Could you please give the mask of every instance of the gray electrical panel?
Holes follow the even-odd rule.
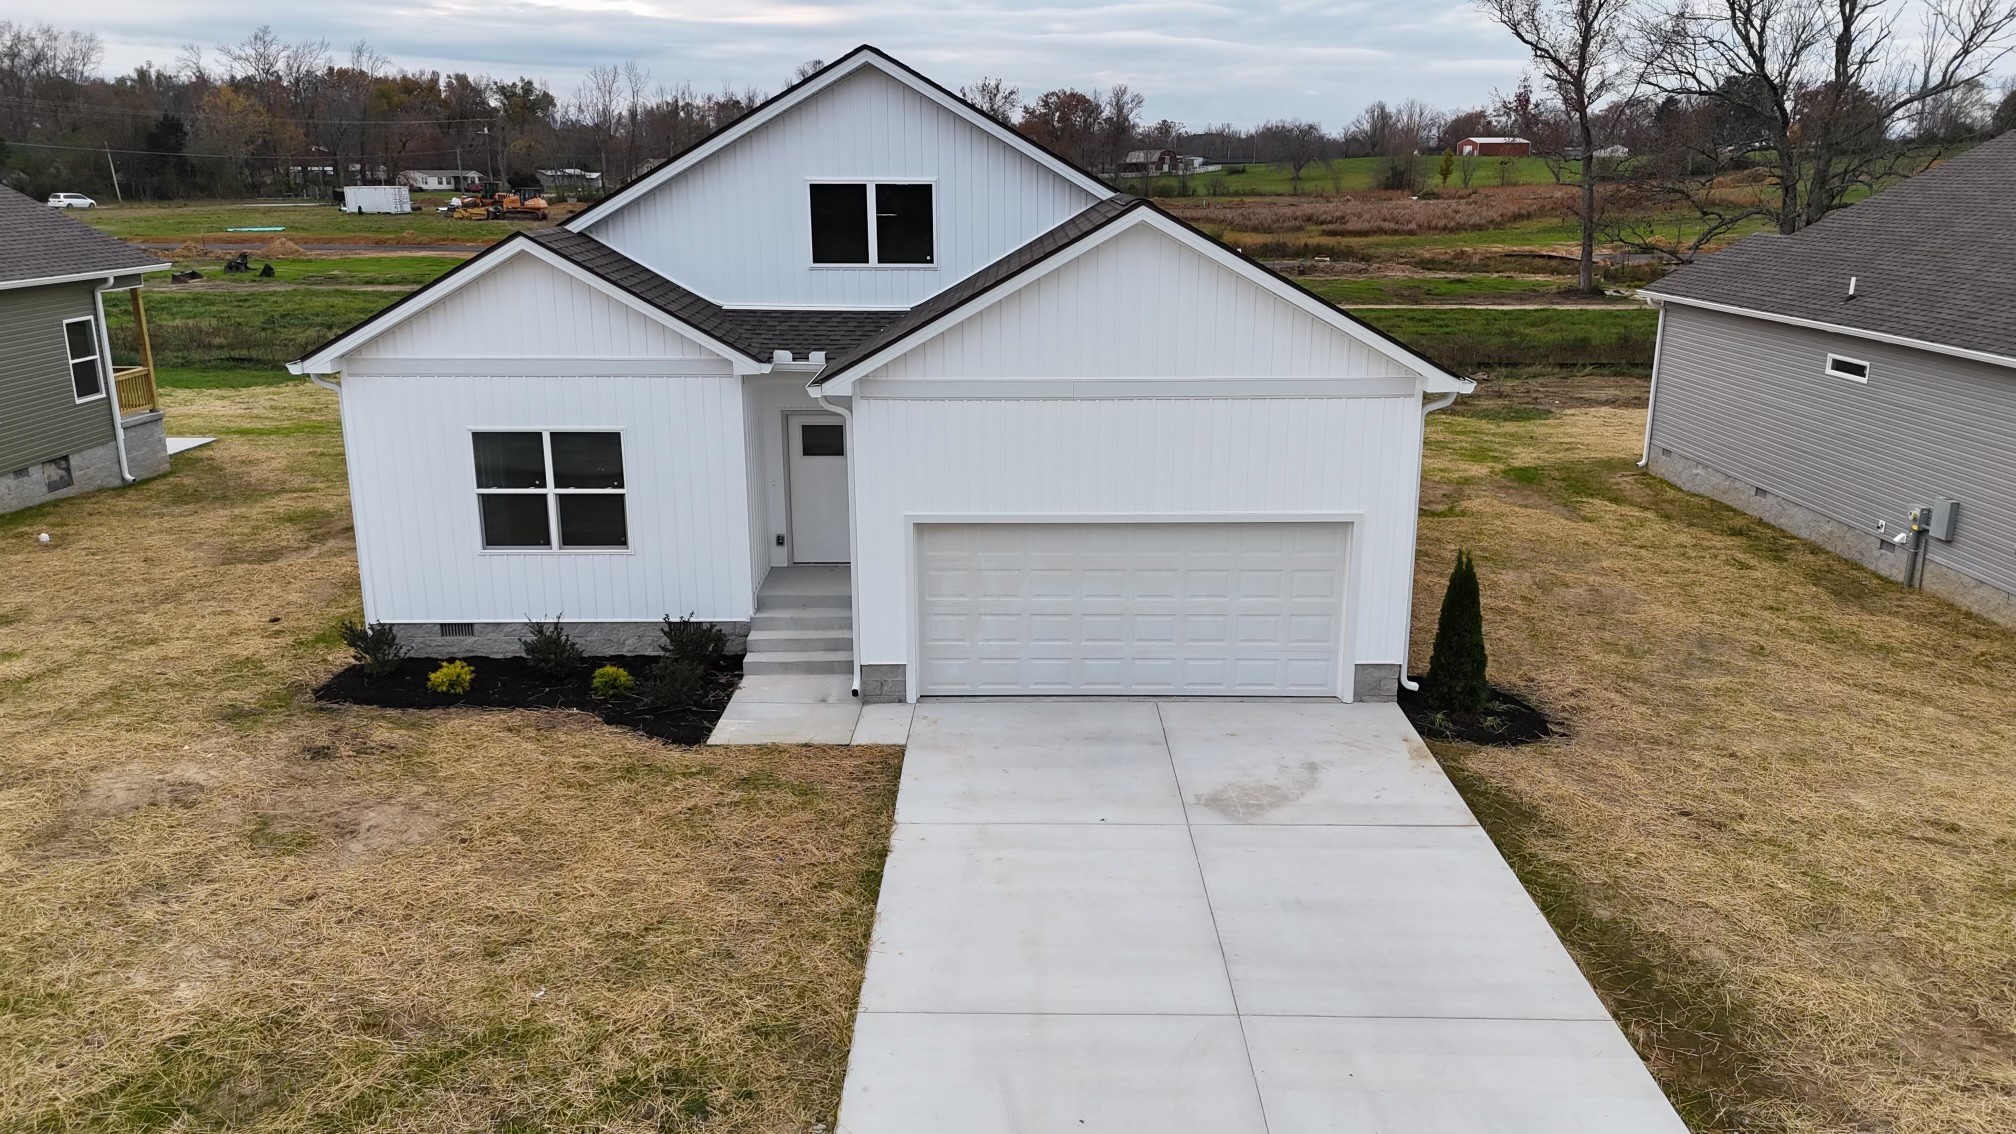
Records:
[[[1950,543],[1955,537],[1960,503],[1946,498],[1934,498],[1928,532],[1933,538]]]

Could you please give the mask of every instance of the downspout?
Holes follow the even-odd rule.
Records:
[[[1404,607],[1409,613],[1409,630],[1403,642],[1403,655],[1400,667],[1399,686],[1409,692],[1420,692],[1420,686],[1410,678],[1408,672],[1411,659],[1411,627],[1415,572],[1410,570],[1408,574],[1407,594]],[[1420,455],[1425,461],[1425,420],[1428,414],[1452,405],[1458,396],[1454,391],[1423,405],[1421,418]],[[1410,548],[1409,563],[1414,563],[1418,556],[1418,538],[1421,473],[1417,464],[1417,489],[1415,505],[1416,516],[1412,528],[1412,542]]]
[[[117,277],[107,277],[104,283],[94,287],[95,330],[100,351],[99,364],[107,402],[110,408],[115,437],[115,446],[120,475],[124,484],[134,484],[137,478],[131,473],[115,372],[112,362],[103,296],[106,290],[116,281]]]
[[[1656,407],[1659,368],[1665,316],[1665,306],[1659,303],[1659,316],[1656,326],[1652,371],[1641,459],[1637,464],[1640,469],[1648,466],[1653,432],[1653,417]]]
[[[815,373],[811,389],[816,404],[842,418],[847,455],[849,526],[850,620],[854,648],[850,651],[852,671],[852,694],[858,700],[861,695],[861,663],[860,636],[862,624],[859,607],[859,588],[856,576],[858,569],[858,526],[859,512],[855,484],[858,453],[851,410],[828,400],[822,387],[816,385],[819,375]]]

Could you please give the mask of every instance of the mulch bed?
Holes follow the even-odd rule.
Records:
[[[1544,712],[1516,694],[1492,685],[1487,710],[1480,714],[1451,714],[1440,711],[1429,704],[1425,692],[1414,692],[1403,687],[1399,690],[1398,703],[1418,732],[1429,739],[1493,746],[1517,746],[1561,734]],[[1416,674],[1413,678],[1417,684],[1423,680]]]
[[[711,733],[741,678],[741,655],[727,656],[710,675],[699,706],[680,710],[654,710],[635,697],[601,701],[590,693],[590,678],[595,669],[610,664],[621,666],[641,682],[645,674],[660,658],[656,655],[588,657],[574,678],[557,686],[531,672],[525,658],[466,658],[476,673],[470,693],[460,696],[443,695],[427,688],[427,677],[443,663],[441,659],[405,659],[393,674],[371,679],[358,664],[343,668],[313,692],[317,701],[412,709],[467,707],[511,709],[562,709],[592,713],[608,724],[629,728],[664,741],[682,745],[703,743]]]

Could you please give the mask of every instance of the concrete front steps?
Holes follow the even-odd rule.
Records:
[[[746,675],[852,675],[851,575],[846,567],[779,567],[768,573],[758,595],[743,670]]]

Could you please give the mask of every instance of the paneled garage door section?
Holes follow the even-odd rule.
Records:
[[[1329,696],[1338,694],[1348,526],[1340,523],[1247,523],[1091,523],[922,525],[918,528],[922,641],[920,692],[925,695],[1152,695]]]

